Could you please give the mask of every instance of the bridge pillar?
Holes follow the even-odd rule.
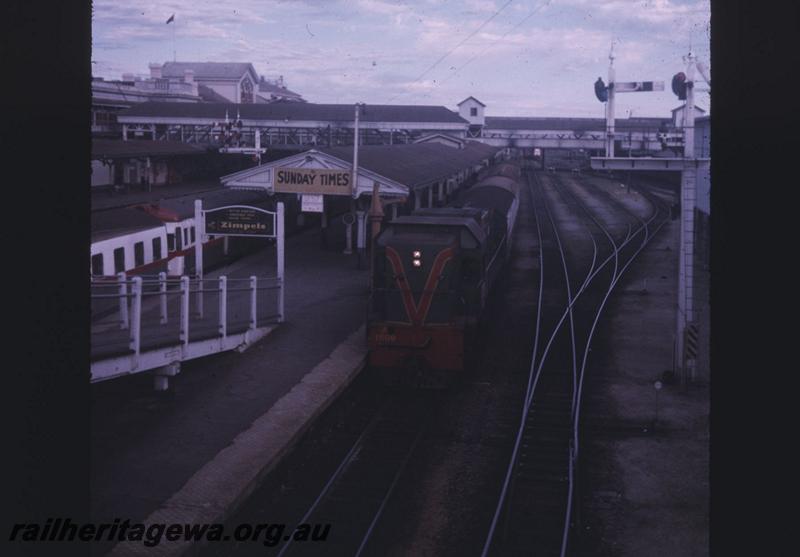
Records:
[[[169,377],[172,377],[180,373],[180,362],[173,362],[171,363],[153,370],[154,382],[154,390],[161,392],[169,390]]]

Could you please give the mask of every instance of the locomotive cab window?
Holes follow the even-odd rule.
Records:
[[[195,228],[193,225],[190,229],[190,235],[191,243],[194,244],[196,240],[195,232]]]
[[[114,257],[114,267],[115,273],[125,272],[125,250],[123,246],[119,248],[115,249],[113,253]]]
[[[136,242],[134,245],[134,264],[136,267],[144,265],[145,261],[144,250],[144,242]]]
[[[168,251],[171,252],[175,251],[176,248],[175,235],[174,233],[170,233],[168,234],[167,235],[167,241]]]
[[[181,250],[183,249],[183,240],[182,231],[180,227],[176,227],[175,232],[176,246],[176,250],[180,251]]]
[[[104,269],[103,254],[96,254],[91,257],[91,263],[92,275],[98,276],[102,276]]]

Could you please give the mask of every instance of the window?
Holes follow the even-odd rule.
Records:
[[[123,246],[119,248],[115,249],[113,253],[114,257],[114,272],[116,273],[125,272],[125,251]]]
[[[176,247],[175,242],[175,234],[170,232],[167,236],[168,251],[170,252],[175,251]]]
[[[241,83],[241,103],[253,103],[253,85],[249,79],[244,79]]]
[[[184,245],[189,245],[188,233],[188,229],[184,229],[183,231],[183,235]]]
[[[158,238],[153,238],[152,242],[153,260],[155,261],[162,258],[161,243],[161,237],[156,237]]]
[[[470,107],[470,116],[477,116],[478,114],[478,110],[476,107],[472,107],[471,109]]]
[[[195,227],[191,227],[190,229],[190,233],[191,243],[193,243],[194,244],[196,240],[195,231]]]
[[[102,276],[104,271],[103,258],[103,254],[96,254],[91,257],[91,263],[92,275]]]
[[[181,228],[180,227],[176,227],[175,232],[176,246],[176,250],[180,251],[181,250],[183,249],[183,244],[182,240],[183,240]]]
[[[143,242],[138,242],[134,244],[134,266],[137,267],[144,265],[145,261],[144,252],[144,246]]]

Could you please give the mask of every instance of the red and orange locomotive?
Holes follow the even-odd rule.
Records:
[[[513,228],[519,205],[519,168],[506,163],[492,169],[450,207],[421,209],[411,215],[394,218],[375,240],[375,261],[368,322],[369,363],[373,369],[382,369],[391,379],[421,384],[439,384],[463,371],[467,349],[471,345],[489,293],[510,253]]]

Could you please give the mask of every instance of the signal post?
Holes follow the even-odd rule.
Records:
[[[679,281],[675,342],[675,362],[684,385],[695,378],[695,363],[693,354],[687,354],[686,343],[689,336],[695,331],[694,324],[693,284],[694,278],[694,211],[696,204],[696,169],[709,167],[710,159],[694,157],[694,72],[696,67],[710,85],[702,68],[691,53],[683,59],[687,62],[686,74],[680,72],[672,78],[672,90],[680,100],[686,100],[682,122],[684,146],[683,157],[661,158],[644,157],[638,158],[614,157],[614,93],[664,90],[664,82],[614,82],[613,47],[610,55],[609,84],[606,88],[599,77],[595,85],[595,92],[600,102],[607,102],[607,136],[605,157],[592,157],[591,164],[593,169],[681,171],[680,214]]]

